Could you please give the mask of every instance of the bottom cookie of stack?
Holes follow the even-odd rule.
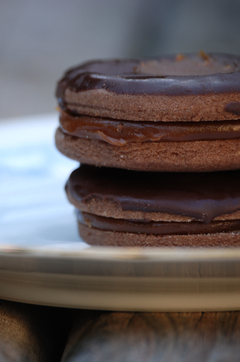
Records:
[[[75,206],[80,234],[84,241],[92,245],[119,246],[137,246],[194,247],[233,247],[240,246],[240,171],[219,172],[211,173],[163,173],[141,172],[104,168],[98,168],[91,166],[83,165],[72,173],[66,185],[66,190],[69,201]]]

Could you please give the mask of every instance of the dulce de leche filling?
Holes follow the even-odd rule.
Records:
[[[107,231],[122,232],[137,233],[141,233],[157,235],[175,235],[198,234],[204,234],[240,231],[240,220],[222,221],[217,221],[207,224],[199,222],[161,222],[128,220],[109,218],[104,217],[82,212],[80,210],[76,210],[77,214],[77,218],[79,223],[89,227]]]
[[[176,141],[174,142],[204,140],[229,139],[240,138],[240,121],[235,121],[195,122],[144,122],[113,120],[114,119],[95,117],[82,115],[78,116],[71,115],[61,110],[60,113],[60,125],[63,132],[80,138],[85,138],[89,139],[100,140],[116,146],[122,146],[129,143],[143,142]]]

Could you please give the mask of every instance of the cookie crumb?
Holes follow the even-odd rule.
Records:
[[[203,58],[204,60],[209,61],[210,59],[210,58],[204,51],[200,51],[199,54],[199,56]]]
[[[117,126],[117,132],[120,133],[122,132],[123,126],[124,125],[120,124]]]
[[[176,57],[176,61],[181,61],[185,59],[186,58],[185,55],[181,54],[177,54]]]

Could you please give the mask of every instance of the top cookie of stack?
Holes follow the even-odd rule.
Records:
[[[240,57],[229,55],[199,53],[199,55],[180,55],[144,61],[102,61],[90,62],[69,70],[58,83],[56,92],[60,109],[60,127],[56,134],[56,146],[66,156],[86,164],[146,171],[198,172],[240,169]]]

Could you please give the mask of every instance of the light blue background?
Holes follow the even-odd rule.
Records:
[[[0,121],[0,240],[1,244],[13,245],[26,247],[36,245],[65,244],[78,242],[81,246],[86,247],[85,243],[81,242],[77,232],[77,224],[74,213],[74,208],[67,200],[64,190],[64,185],[71,171],[78,167],[78,163],[68,159],[59,153],[54,146],[54,133],[58,123],[58,114],[28,117],[20,119]]]

